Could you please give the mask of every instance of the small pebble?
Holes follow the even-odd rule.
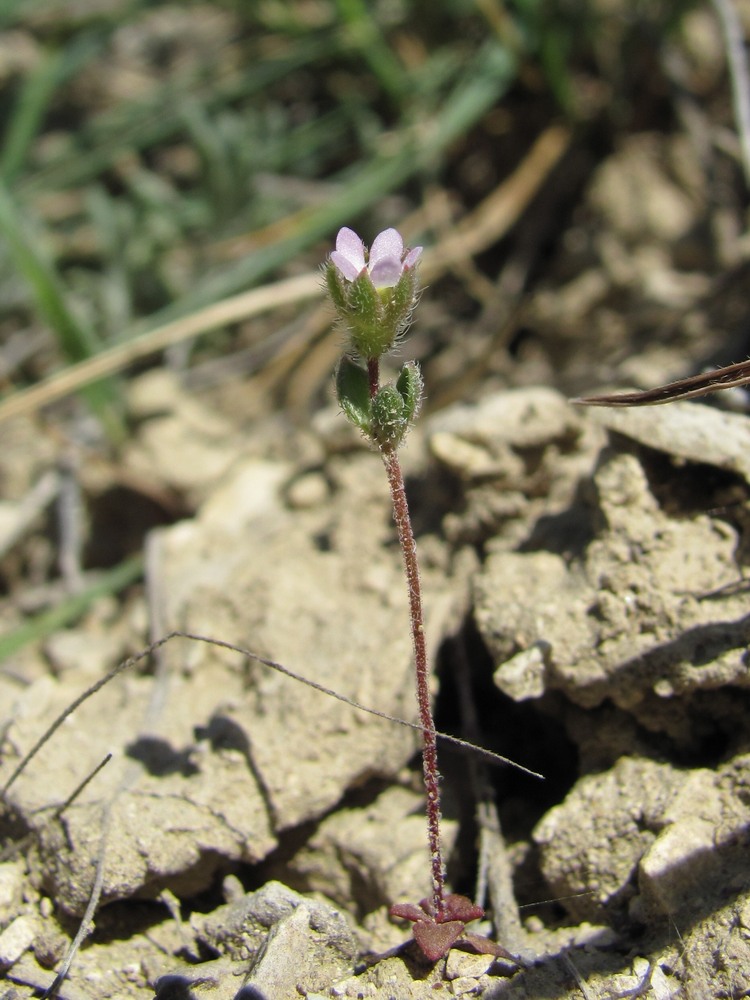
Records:
[[[294,480],[290,485],[287,492],[288,505],[293,509],[310,509],[321,505],[328,499],[329,493],[328,485],[324,476],[319,473],[307,473]]]
[[[20,898],[23,882],[23,867],[17,862],[7,862],[0,865],[0,912],[4,908],[10,907]]]
[[[37,929],[35,920],[31,916],[23,915],[18,917],[0,933],[0,969],[8,969],[16,963],[27,949],[31,947],[35,937]]]
[[[452,980],[476,979],[487,972],[494,960],[494,956],[483,954],[474,954],[454,949],[449,953],[446,963],[445,975],[447,979]]]

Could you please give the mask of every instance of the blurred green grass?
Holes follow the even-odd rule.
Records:
[[[383,200],[396,192],[405,206],[419,205],[429,184],[442,183],[480,120],[511,95],[530,91],[549,114],[575,118],[575,75],[580,65],[595,62],[598,15],[594,2],[555,4],[540,0],[459,0],[455,2],[327,0],[164,4],[145,2],[35,3],[18,0],[5,5],[0,21],[19,54],[15,62],[8,53],[0,100],[0,290],[8,318],[46,324],[55,337],[56,352],[23,369],[6,388],[11,392],[60,367],[301,265],[316,266],[340,224],[359,225],[366,236],[379,225]],[[89,388],[85,398],[113,439],[119,436],[116,382]],[[651,8],[655,26],[675,14],[675,4]]]

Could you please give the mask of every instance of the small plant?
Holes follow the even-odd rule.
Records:
[[[437,961],[458,941],[476,949],[507,956],[507,952],[483,938],[464,933],[467,922],[483,917],[484,911],[465,896],[446,892],[440,829],[440,795],[435,726],[430,705],[427,659],[417,551],[397,451],[419,412],[424,386],[418,364],[407,361],[394,383],[380,384],[380,359],[389,353],[407,330],[418,295],[417,267],[423,248],[405,249],[401,235],[394,229],[386,229],[376,237],[369,252],[360,237],[350,229],[342,227],[325,267],[326,286],[350,342],[336,372],[336,395],[345,414],[380,451],[386,470],[407,582],[416,677],[416,689],[422,740],[423,777],[426,792],[428,836],[431,868],[432,896],[418,903],[396,903],[390,909],[391,915],[414,922],[414,938],[428,960]]]

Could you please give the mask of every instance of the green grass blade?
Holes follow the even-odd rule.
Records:
[[[184,129],[179,109],[188,98],[202,105],[206,114],[212,114],[235,102],[251,100],[279,81],[334,56],[341,49],[341,42],[335,32],[327,31],[298,41],[291,52],[248,66],[243,72],[214,76],[207,81],[201,73],[171,80],[146,98],[123,103],[94,117],[90,125],[84,125],[77,136],[77,148],[63,155],[56,161],[32,173],[21,182],[24,194],[41,190],[66,188],[86,183],[112,167],[125,151],[145,150],[173,138]]]
[[[0,661],[17,653],[29,644],[43,640],[56,631],[70,625],[82,617],[99,598],[116,594],[140,578],[143,572],[143,557],[139,555],[131,558],[104,573],[93,583],[80,593],[63,600],[58,606],[29,619],[14,629],[0,637]]]
[[[358,53],[366,62],[384,90],[393,99],[397,106],[401,105],[409,86],[407,74],[387,43],[373,15],[373,5],[367,5],[361,0],[336,0],[336,5],[339,15],[349,31],[351,41]]]
[[[13,264],[28,286],[36,310],[55,333],[62,353],[68,360],[79,361],[88,358],[99,350],[99,343],[92,330],[83,324],[68,305],[63,287],[55,268],[41,247],[41,242],[35,234],[32,220],[16,205],[6,184],[0,178],[0,235],[5,239]],[[121,423],[113,406],[117,398],[114,382],[89,385],[84,392],[85,398],[111,437],[120,438],[122,434]]]
[[[517,63],[512,53],[492,40],[486,44],[440,106],[440,110],[432,121],[415,126],[405,125],[389,150],[351,168],[340,179],[337,195],[324,204],[299,213],[299,221],[289,237],[252,254],[234,266],[209,275],[200,285],[169,306],[149,318],[148,327],[157,326],[247,288],[271,273],[319,240],[328,236],[343,224],[349,224],[384,196],[423,171],[435,171],[446,148],[472,127],[502,96],[515,78]],[[126,337],[143,332],[144,326],[127,332]]]
[[[7,183],[11,183],[23,168],[29,149],[41,126],[56,90],[100,50],[102,39],[100,33],[86,33],[60,52],[50,53],[26,80],[19,94],[4,134],[0,159],[0,173]]]

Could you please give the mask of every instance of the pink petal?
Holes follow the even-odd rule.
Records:
[[[409,252],[404,259],[403,264],[404,268],[407,269],[413,267],[417,262],[421,256],[423,250],[422,246],[418,246],[409,251]]]
[[[358,274],[365,265],[364,244],[360,237],[352,230],[346,227],[342,227],[338,232],[336,242],[336,251],[346,258],[350,263],[356,267]]]
[[[396,229],[391,228],[381,232],[376,236],[372,244],[369,257],[369,264],[371,272],[376,263],[382,259],[390,257],[396,257],[400,262],[403,251],[403,239]]]
[[[355,280],[358,275],[364,268],[364,262],[359,269],[347,256],[338,251],[333,251],[330,255],[330,259],[340,273],[346,280],[351,281]]]
[[[369,272],[373,285],[377,288],[384,288],[396,285],[402,273],[402,265],[399,257],[385,257],[377,261],[374,265],[370,263]]]

